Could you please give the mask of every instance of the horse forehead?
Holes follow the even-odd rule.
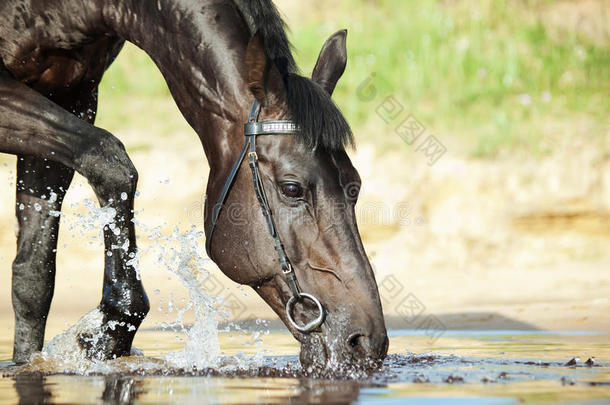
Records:
[[[291,166],[306,166],[310,163],[313,163],[315,158],[314,154],[303,145],[296,137],[297,135],[269,135],[265,137],[264,142],[260,142],[261,148],[266,156],[277,161],[280,165]]]
[[[290,136],[291,135],[281,136],[274,135],[266,138],[263,145],[264,153],[269,160],[274,161],[274,165],[277,171],[305,171],[312,177],[311,181],[318,182],[323,181],[332,184],[340,184],[351,183],[360,181],[359,174],[352,164],[348,156],[344,150],[336,151],[313,149],[306,146],[302,141],[298,139],[298,135]]]

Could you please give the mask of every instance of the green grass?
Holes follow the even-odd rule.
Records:
[[[587,140],[608,137],[610,104],[610,55],[608,34],[604,33],[601,41],[589,41],[570,28],[552,34],[534,10],[526,8],[522,3],[504,1],[456,2],[443,3],[427,0],[415,2],[400,0],[339,0],[313,11],[291,27],[291,37],[302,72],[310,73],[323,42],[331,33],[341,28],[348,28],[348,67],[336,90],[334,98],[353,126],[358,139],[375,142],[381,151],[401,142],[393,130],[402,117],[412,113],[433,134],[444,143],[475,157],[492,157],[504,152],[520,152],[536,155],[552,152],[552,139],[581,131],[576,122],[587,121]],[[113,118],[103,112],[100,118],[116,127],[150,125],[122,106],[134,97],[157,100],[169,98],[169,93],[160,75],[148,57],[130,46],[120,57],[102,82],[102,98],[110,94],[118,101],[111,110]],[[387,125],[375,112],[376,107],[388,96],[394,97],[406,108],[401,116]],[[173,121],[160,107],[146,116],[159,115],[163,133],[169,133],[184,124]],[[369,101],[359,97],[359,86],[370,76],[377,95]],[[536,7],[552,4],[548,2],[532,4]]]

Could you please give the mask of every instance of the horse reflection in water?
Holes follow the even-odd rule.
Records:
[[[135,377],[109,376],[91,377],[71,389],[69,396],[62,399],[91,403],[99,402],[125,405],[143,401],[193,403],[222,402],[218,395],[222,388],[226,394],[219,394],[228,402],[236,402],[245,395],[252,401],[252,394],[256,395],[258,400],[265,402],[292,403],[322,403],[345,404],[353,403],[358,398],[360,391],[360,384],[356,381],[345,380],[341,381],[302,379],[289,382],[285,381],[279,385],[263,380],[256,380],[257,386],[247,385],[243,379],[220,380],[206,378],[176,377],[171,387],[155,384],[154,380]],[[53,377],[22,374],[14,377],[14,386],[20,404],[32,404],[55,403],[62,395],[62,391],[56,391],[60,385],[53,382]],[[269,391],[269,384],[273,386]]]
[[[42,375],[16,375],[14,378],[14,387],[19,399],[19,404],[42,404],[51,402],[52,395],[51,392],[45,384],[46,377]]]
[[[129,377],[106,376],[94,378],[103,380],[104,389],[99,398],[95,398],[91,397],[91,387],[87,387],[87,393],[79,393],[85,396],[84,400],[90,402],[98,402],[95,400],[100,400],[104,403],[119,404],[132,404],[141,394],[145,392],[143,388],[144,383],[140,380]],[[53,392],[54,385],[48,381],[48,377],[41,375],[32,375],[24,374],[14,376],[15,381],[14,386],[19,400],[19,404],[33,404],[54,403],[59,393]]]
[[[251,287],[267,302],[301,343],[301,365],[326,370],[354,366],[377,366],[386,355],[388,343],[376,282],[359,235],[354,210],[360,179],[344,148],[352,142],[351,129],[330,97],[347,64],[346,31],[339,31],[325,42],[310,79],[299,75],[280,16],[271,1],[217,0],[64,0],[58,3],[41,0],[4,0],[0,5],[0,152],[18,154],[17,185],[18,252],[13,264],[12,288],[15,317],[14,362],[22,363],[43,346],[45,325],[54,289],[55,261],[61,205],[75,171],[86,177],[112,221],[104,227],[105,260],[103,292],[95,327],[81,333],[73,344],[88,357],[101,360],[129,354],[135,333],[149,310],[149,302],[136,269],[137,252],[132,205],[139,175],[118,138],[94,125],[100,79],[128,40],[147,52],[161,71],[181,112],[200,137],[210,168],[206,200],[242,207],[240,222],[233,221],[229,210],[206,206],[205,226],[209,231],[208,254],[231,280]],[[298,131],[292,136],[270,136],[263,130],[243,163],[238,159],[244,140],[244,124],[251,105],[259,105],[256,121],[290,121]],[[322,324],[314,330],[298,328],[319,317]],[[291,315],[286,313],[286,305],[292,296],[297,298]],[[248,165],[258,170],[254,189]],[[302,292],[319,300],[320,306],[302,298]],[[229,193],[221,199],[229,177]]]

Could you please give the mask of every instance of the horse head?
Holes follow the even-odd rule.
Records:
[[[246,143],[229,180],[224,182],[226,193],[206,218],[208,233],[208,253],[226,275],[236,282],[251,286],[279,316],[301,345],[300,361],[305,368],[330,369],[347,366],[378,365],[387,354],[388,340],[376,281],[360,237],[356,221],[355,208],[361,180],[345,149],[352,141],[351,129],[330,97],[346,66],[346,31],[339,31],[328,39],[322,49],[310,79],[285,70],[281,61],[273,60],[267,55],[260,35],[254,35],[247,46],[245,65],[248,85],[254,105],[248,120],[261,122],[288,123],[295,126],[277,126],[272,134],[279,135],[285,127],[286,136],[275,136],[263,130],[255,136],[246,137]],[[219,195],[218,178],[209,182],[217,186],[210,195]],[[291,276],[297,281],[291,284]]]

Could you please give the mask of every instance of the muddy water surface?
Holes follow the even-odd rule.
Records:
[[[298,347],[288,333],[271,332],[253,344],[251,335],[238,333],[220,333],[222,356],[215,367],[200,370],[175,368],[166,360],[166,353],[181,348],[173,333],[155,330],[145,330],[138,334],[135,344],[144,354],[89,367],[84,374],[54,360],[39,355],[30,365],[18,368],[9,362],[13,336],[5,336],[0,339],[0,404],[20,403],[194,403],[345,403],[498,404],[529,403],[601,403],[610,402],[610,334],[592,333],[534,333],[510,331],[448,331],[436,340],[411,331],[391,331],[390,354],[381,370],[371,375],[345,375],[334,379],[306,376],[297,364]],[[564,365],[574,357],[578,357],[575,366]],[[595,357],[593,366],[586,365],[585,360]]]

